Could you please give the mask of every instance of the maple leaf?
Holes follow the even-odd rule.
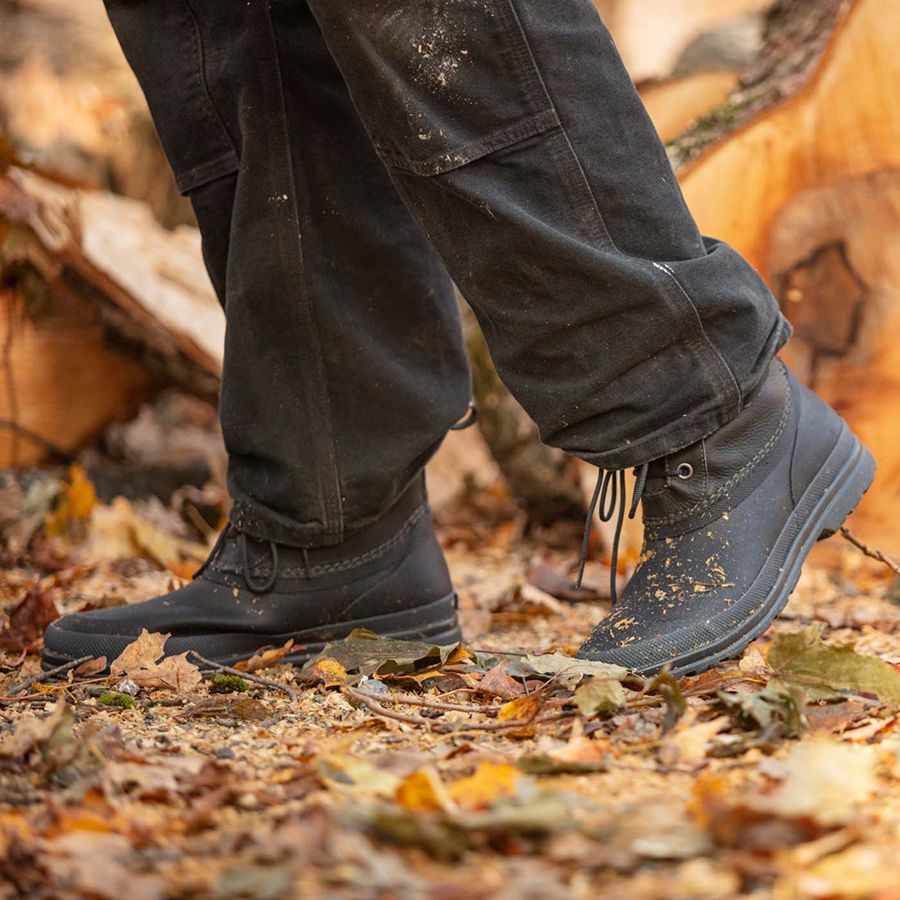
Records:
[[[151,633],[144,628],[139,637],[125,648],[119,656],[110,664],[110,670],[113,675],[125,676],[140,686],[150,688],[169,688],[181,693],[188,693],[194,690],[202,680],[202,675],[198,667],[187,659],[188,652],[163,658],[165,645],[171,634]]]

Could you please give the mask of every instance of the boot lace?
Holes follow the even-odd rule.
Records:
[[[229,524],[219,535],[207,559],[193,575],[194,579],[199,578],[207,569],[218,554],[221,547],[229,534],[233,531],[237,531],[237,539],[241,556],[243,577],[248,590],[255,594],[265,594],[273,588],[279,577],[279,558],[277,544],[271,540],[267,542],[269,547],[272,563],[270,575],[264,581],[258,582],[254,581],[251,571],[248,548],[248,535]]]
[[[626,512],[626,471],[600,469],[586,518],[577,578],[575,582],[575,589],[581,588],[589,551],[590,538],[595,510],[601,521],[608,522],[616,515],[616,522],[611,553],[610,572],[610,595],[613,606],[618,602],[616,581],[619,545]],[[635,517],[646,482],[649,466],[647,462],[635,468],[636,481],[628,514],[629,520]]]

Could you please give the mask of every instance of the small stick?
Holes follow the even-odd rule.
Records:
[[[193,649],[188,652],[204,665],[221,672],[239,677],[246,680],[282,691],[289,695],[292,701],[296,701],[299,697],[298,693],[288,686],[278,681],[242,671],[227,665],[217,663],[202,656]]]
[[[407,703],[409,699],[403,699],[389,695],[376,697],[366,692],[346,686],[342,689],[345,694],[356,699],[378,715],[406,723],[423,727],[429,731],[436,730],[440,733],[456,735],[469,732],[496,732],[523,727],[533,724],[575,717],[572,711],[562,711],[538,718],[540,705],[528,718],[455,727],[457,723],[434,723],[422,717],[397,712],[382,705],[383,702]],[[480,707],[464,707],[461,711],[483,711]],[[419,705],[426,705],[419,701]]]
[[[33,676],[12,686],[8,692],[8,696],[12,697],[30,687],[34,684],[40,681],[62,675],[95,658],[91,656],[86,656],[66,663],[49,670],[40,672]]]
[[[842,527],[840,530],[841,535],[848,541],[860,550],[863,554],[884,564],[890,568],[896,575],[900,576],[900,564],[891,557],[876,549],[874,550],[870,548],[853,535],[848,528]]]
[[[410,694],[392,693],[378,696],[379,700],[397,704],[403,704],[447,711],[454,711],[476,713],[481,713],[487,715],[496,715],[501,707],[496,705],[490,706],[481,706],[470,704],[452,703],[426,698],[421,698]]]
[[[472,725],[457,729],[447,729],[444,733],[456,735],[481,732],[498,732],[508,729],[524,727],[534,724],[542,724],[547,722],[572,719],[576,717],[576,712],[563,710],[540,717],[532,716],[527,719],[514,720],[486,723],[482,725]]]
[[[349,686],[344,686],[342,690],[347,695],[357,700],[377,715],[414,725],[423,726],[430,731],[431,723],[423,717],[403,714],[387,708],[371,695],[366,692],[357,690]]]

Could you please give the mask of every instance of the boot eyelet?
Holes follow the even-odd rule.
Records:
[[[688,480],[693,476],[694,472],[693,466],[689,463],[683,462],[676,467],[676,473],[677,477],[683,480]]]

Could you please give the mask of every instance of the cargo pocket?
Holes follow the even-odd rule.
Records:
[[[209,92],[206,75],[204,49],[198,24],[190,3],[181,0],[105,0],[108,15],[127,59],[137,77],[148,103],[154,123],[181,193],[187,194],[199,186],[238,170],[239,161],[235,146]]]
[[[326,2],[319,18],[334,19],[335,28],[326,30],[329,41],[352,85],[354,99],[379,155],[388,167],[423,176],[439,175],[495,151],[560,126],[559,119],[546,90],[510,0],[429,0],[399,3],[394,0],[369,0],[341,6],[339,15]]]

